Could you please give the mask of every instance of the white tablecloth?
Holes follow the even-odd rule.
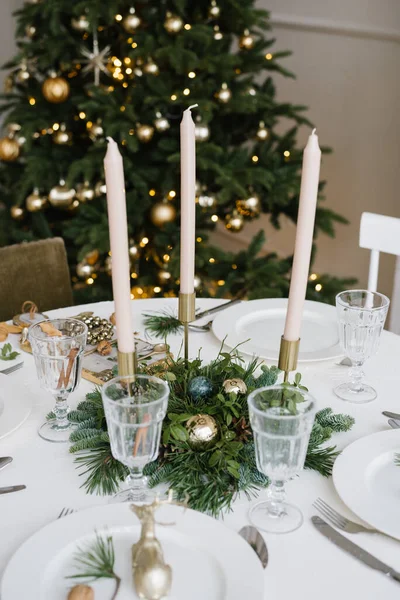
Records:
[[[21,492],[0,496],[0,568],[2,573],[10,557],[29,536],[56,518],[63,507],[78,509],[108,502],[107,498],[88,495],[79,487],[82,483],[68,450],[68,445],[45,442],[37,435],[37,429],[52,406],[52,397],[39,388],[32,357],[24,353],[24,368],[7,377],[22,383],[31,390],[34,404],[30,417],[17,431],[0,441],[0,456],[13,456],[13,463],[0,472],[0,486],[25,484],[28,488]],[[288,497],[303,510],[305,522],[299,530],[286,535],[265,534],[269,555],[269,563],[265,571],[265,598],[269,600],[348,600],[358,598],[365,600],[398,600],[400,593],[399,584],[365,566],[336,547],[316,531],[310,523],[310,516],[317,513],[311,503],[319,496],[348,516],[354,518],[340,501],[333,487],[332,480],[324,478],[316,472],[304,471],[300,477],[287,485]],[[358,406],[340,401],[331,390],[336,382],[345,378],[347,369],[328,362],[300,365],[304,383],[315,397],[319,408],[330,406],[337,412],[345,412],[355,416],[356,423],[352,431],[336,435],[334,441],[340,449],[362,436],[387,429],[388,425],[380,411],[387,409],[400,412],[399,390],[400,382],[400,337],[384,331],[378,355],[368,361],[365,370],[368,378],[378,390],[378,399],[372,403]],[[351,539],[394,568],[400,570],[400,543],[381,534],[359,534]],[[193,357],[201,347],[203,360],[207,361],[215,357],[220,345],[219,341],[210,332],[190,334],[190,352]],[[136,319],[136,327],[143,335],[143,325],[138,313],[177,307],[177,299],[136,301],[132,303]],[[226,526],[237,530],[247,523],[248,500],[244,497],[236,500],[233,512],[224,517]],[[113,312],[113,303],[105,302],[81,307],[74,307],[51,312],[51,316],[72,316],[83,310],[92,310],[97,315],[107,317]],[[79,388],[70,398],[70,405],[75,406],[93,386],[83,379]],[[196,301],[198,308],[204,309],[219,304],[219,300],[200,300]],[[176,335],[169,338],[173,353],[178,354],[181,341]],[[11,336],[11,341],[17,341],[16,336]]]

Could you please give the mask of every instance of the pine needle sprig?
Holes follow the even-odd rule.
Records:
[[[178,333],[182,327],[181,321],[173,314],[166,311],[152,314],[144,313],[144,323],[146,331],[155,336],[163,339],[172,334]]]
[[[76,456],[75,461],[79,470],[81,470],[80,476],[87,477],[82,485],[88,493],[100,495],[111,495],[116,493],[120,485],[126,478],[129,472],[127,467],[113,457],[109,443],[103,443],[100,445],[95,445],[95,447],[90,448],[88,452],[82,452]]]
[[[115,554],[112,536],[108,535],[105,538],[95,531],[96,538],[92,544],[85,547],[78,547],[74,557],[75,565],[81,572],[74,575],[68,576],[68,579],[78,579],[83,580],[89,583],[101,579],[115,579],[115,589],[111,600],[115,599],[118,593],[121,582],[121,578],[115,573]]]

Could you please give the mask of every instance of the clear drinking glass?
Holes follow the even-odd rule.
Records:
[[[293,414],[285,406],[285,399],[283,394],[292,391],[283,385],[275,385],[255,390],[249,395],[248,400],[250,421],[254,436],[256,460],[258,470],[267,476],[271,481],[267,491],[268,497],[266,501],[261,501],[252,507],[249,514],[250,521],[257,528],[274,533],[287,533],[300,527],[303,521],[303,517],[299,508],[286,502],[285,482],[299,473],[303,468],[315,414],[315,399],[307,392],[296,388],[296,393],[303,397],[303,401],[296,403],[297,414]]]
[[[162,428],[162,423],[167,411],[169,392],[169,385],[155,376],[133,375],[116,377],[102,387],[102,395],[112,453],[115,458],[129,468],[130,473],[126,481],[126,489],[114,496],[113,501],[120,502],[151,502],[155,496],[147,486],[147,479],[143,474],[143,470],[146,464],[156,459],[158,454]]]
[[[390,302],[388,298],[382,294],[365,290],[351,290],[339,293],[336,297],[336,304],[339,323],[339,332],[341,345],[346,355],[352,361],[352,366],[349,372],[350,381],[341,384],[334,389],[334,393],[341,399],[355,403],[366,403],[374,400],[377,396],[375,389],[363,382],[364,374],[362,366],[366,360],[377,352],[381,335],[385,322]]]
[[[41,322],[29,328],[29,340],[31,345],[40,386],[55,396],[56,403],[53,410],[55,418],[44,423],[39,430],[39,436],[48,441],[57,442],[67,442],[73,426],[68,420],[67,416],[69,408],[67,404],[67,396],[78,387],[81,375],[83,354],[85,349],[87,337],[87,326],[81,321],[71,318],[61,318]],[[59,331],[59,335],[50,335],[41,329],[44,323]]]

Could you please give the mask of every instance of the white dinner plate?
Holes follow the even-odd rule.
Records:
[[[368,524],[386,534],[400,540],[400,466],[396,466],[394,462],[395,453],[400,453],[400,430],[389,430],[364,437],[350,444],[340,455],[335,462],[333,470],[333,482],[340,497],[350,510]]]
[[[65,577],[77,573],[73,557],[78,547],[86,546],[94,540],[95,532],[112,535],[116,554],[115,571],[123,579],[117,600],[133,600],[139,597],[134,593],[131,569],[131,547],[139,539],[140,527],[138,519],[130,510],[129,503],[102,506],[80,511],[64,518],[59,519],[37,532],[20,547],[8,563],[1,584],[1,600],[61,600],[67,598],[68,590],[75,584]],[[235,532],[214,519],[196,511],[188,510],[183,513],[182,508],[172,506],[162,509],[168,511],[168,521],[176,521],[173,526],[156,526],[156,534],[162,545],[165,560],[173,569],[172,591],[167,600],[263,600],[264,572],[258,557],[248,544]],[[113,581],[101,580],[91,584],[94,589],[96,600],[109,600],[112,595]]]
[[[32,394],[28,388],[24,386],[11,376],[4,375],[0,373],[0,439],[11,433],[23,424],[30,414],[32,407]]]
[[[212,328],[215,335],[221,341],[225,340],[225,344],[232,348],[242,343],[239,351],[274,361],[278,360],[281,337],[283,333],[287,308],[287,299],[260,299],[238,304],[221,312],[214,318]],[[299,361],[306,362],[335,359],[343,355],[339,342],[336,310],[334,306],[312,301],[306,301],[304,306],[299,357]]]

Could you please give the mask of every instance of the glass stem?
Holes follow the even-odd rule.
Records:
[[[362,385],[362,381],[364,377],[364,373],[362,369],[363,362],[357,361],[358,362],[353,361],[352,366],[349,372],[350,384],[351,391],[358,392],[362,391],[363,386]]]
[[[67,417],[69,408],[67,402],[67,396],[61,395],[56,395],[56,403],[54,409],[55,416],[56,420],[56,425],[58,429],[68,428],[70,424]]]
[[[284,503],[286,499],[286,493],[284,485],[284,481],[272,481],[268,489],[268,495],[267,506],[268,514],[272,517],[278,518],[286,514]]]
[[[127,484],[131,492],[130,496],[131,501],[142,501],[145,499],[147,482],[147,478],[143,476],[143,467],[132,467],[128,476],[127,480]]]

